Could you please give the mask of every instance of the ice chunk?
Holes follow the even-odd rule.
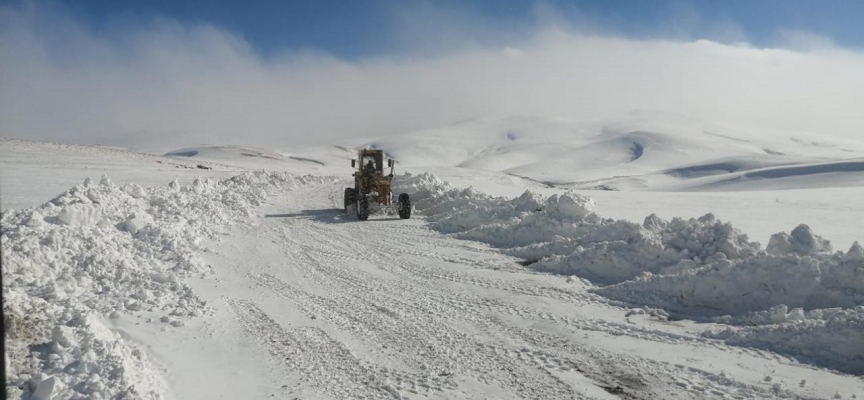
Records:
[[[791,242],[792,239],[791,236],[784,232],[780,232],[772,235],[766,248],[766,250],[769,254],[778,255],[783,255],[788,254],[793,252],[793,245]]]
[[[652,232],[657,233],[662,231],[668,226],[667,222],[662,219],[655,214],[651,214],[644,219],[643,223],[643,227],[648,230]]]
[[[570,192],[567,192],[557,197],[557,201],[552,201],[552,197],[549,202],[554,203],[555,209],[560,216],[574,218],[583,218],[594,211],[595,205],[594,201],[589,197]]]
[[[114,185],[112,181],[105,175],[103,174],[100,181],[99,185],[103,187],[114,187]]]
[[[93,188],[89,188],[91,189],[87,189],[86,194],[85,194],[87,198],[88,199],[94,203],[99,204],[104,202],[104,198],[103,197],[98,190],[97,190]]]
[[[772,323],[780,323],[785,322],[787,318],[788,308],[785,304],[780,304],[769,309],[769,317]]]
[[[53,398],[62,388],[62,383],[56,376],[50,376],[37,384],[35,389],[31,396],[31,399],[36,400],[49,400]]]
[[[96,224],[101,219],[101,212],[99,208],[89,204],[75,203],[64,207],[58,215],[58,220],[65,225],[76,226],[88,226]]]
[[[794,229],[791,233],[792,238],[794,239],[793,243],[796,248],[796,252],[803,255],[807,255],[822,252],[832,252],[832,247],[829,241],[822,238],[813,233],[809,226],[802,224]]]
[[[846,259],[851,261],[854,260],[860,261],[864,261],[864,249],[856,240],[853,244],[848,251],[845,256]]]
[[[44,225],[44,216],[40,213],[34,209],[30,215],[26,223],[27,227],[36,228],[40,227]]]
[[[74,333],[75,329],[67,326],[57,325],[52,331],[52,340],[65,347],[70,347],[78,343]]]
[[[150,215],[145,212],[141,211],[137,211],[127,217],[123,224],[124,229],[134,235],[135,234],[147,226],[153,223],[153,219]]]
[[[147,191],[141,186],[135,183],[128,183],[123,187],[123,191],[129,195],[134,198],[142,198],[147,196]]]
[[[802,224],[794,229],[790,234],[782,233],[777,233],[772,236],[766,249],[769,254],[782,255],[793,253],[803,256],[821,253],[829,253],[833,251],[829,241],[813,233],[809,226]]]

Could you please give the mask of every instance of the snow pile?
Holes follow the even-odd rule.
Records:
[[[505,199],[492,197],[479,192],[472,188],[462,189],[455,189],[432,174],[426,173],[415,175],[410,173],[406,173],[393,180],[393,193],[409,193],[412,204],[417,212],[430,216],[439,215],[448,212],[456,212],[465,208],[478,208],[477,204],[482,203],[488,206],[505,201]],[[438,226],[438,228],[451,231],[458,231],[482,224],[481,220],[475,219],[461,223],[456,223],[449,227]]]
[[[556,235],[550,240],[521,247],[505,250],[508,254],[532,260],[540,260],[533,267],[539,270],[570,275],[574,274],[601,284],[612,284],[632,279],[646,272],[663,274],[694,269],[712,257],[735,257],[755,253],[758,249],[758,244],[748,240],[747,236],[734,229],[730,224],[717,221],[713,215],[708,214],[700,218],[686,220],[677,218],[667,222],[654,215],[647,217],[643,225],[612,219],[586,218],[578,222],[562,220],[564,228],[555,227]],[[544,221],[537,229],[548,223]]]
[[[166,384],[155,371],[141,349],[123,340],[120,335],[110,330],[91,309],[82,304],[58,304],[29,296],[18,290],[9,290],[5,299],[6,315],[5,325],[8,356],[11,368],[7,372],[7,391],[9,398],[26,397],[29,391],[32,399],[75,398],[107,399],[112,398],[161,398]]]
[[[778,304],[809,309],[832,307],[853,307],[864,303],[864,251],[856,244],[846,253],[833,253],[830,243],[812,232],[805,224],[789,233],[774,234],[766,251],[731,225],[718,220],[710,213],[697,219],[674,219],[667,221],[653,215],[646,217],[642,224],[602,218],[593,212],[593,200],[575,193],[567,192],[545,198],[530,192],[513,199],[491,197],[470,189],[455,189],[430,174],[407,175],[396,180],[397,190],[410,192],[419,212],[425,214],[431,227],[460,238],[484,242],[499,247],[506,253],[533,261],[532,268],[567,275],[575,275],[600,284],[617,284],[596,290],[611,298],[658,307],[685,314],[704,315],[740,314],[767,309]]]
[[[549,220],[580,220],[592,214],[594,206],[593,199],[570,192],[544,199],[538,194],[528,191],[519,197],[512,199],[488,196],[471,188],[463,189],[456,189],[429,173],[414,175],[407,173],[394,181],[394,190],[398,192],[408,192],[417,211],[428,216],[428,220],[436,230],[451,233],[460,232],[466,239],[481,240],[501,246],[534,243],[538,238],[533,231],[539,230],[537,224]],[[554,229],[549,228],[536,233],[547,236],[555,234]],[[477,237],[469,237],[467,232],[482,231],[470,234]],[[536,215],[543,217],[531,218]]]
[[[864,310],[864,306],[858,306],[853,309],[830,309],[816,310],[805,313],[800,308],[784,315],[785,306],[777,306],[772,314],[781,320],[776,323],[754,327],[730,327],[717,331],[704,333],[703,336],[725,340],[729,344],[761,348],[792,355],[802,361],[828,366],[851,374],[864,375]]]
[[[499,248],[505,253],[531,261],[531,268],[570,276],[574,275],[604,286],[592,290],[611,299],[664,310],[685,316],[729,324],[760,325],[755,328],[739,327],[713,336],[735,344],[767,348],[849,372],[860,373],[864,368],[861,307],[864,303],[864,249],[856,243],[846,252],[834,252],[829,242],[815,234],[804,224],[790,232],[774,234],[765,250],[730,224],[719,221],[711,214],[695,219],[664,220],[654,215],[648,216],[642,224],[602,218],[593,212],[593,200],[570,191],[546,198],[530,192],[513,199],[491,197],[470,189],[456,190],[430,174],[406,175],[396,181],[396,188],[409,193],[432,228],[460,238],[484,242]],[[831,341],[817,347],[821,340]]]
[[[164,391],[163,383],[141,350],[124,340],[101,322],[101,318],[120,318],[129,313],[159,316],[161,321],[182,325],[182,318],[204,314],[208,307],[180,279],[186,276],[205,273],[209,270],[196,256],[202,240],[212,237],[218,228],[249,215],[269,194],[309,183],[332,181],[325,178],[298,177],[285,173],[253,172],[219,182],[197,179],[191,185],[182,186],[175,182],[168,186],[145,189],[135,183],[118,187],[105,177],[96,185],[89,179],[37,208],[5,212],[2,216],[2,245],[7,342],[10,366],[7,377],[7,391],[14,396],[50,398],[160,398]]]
[[[803,256],[821,253],[828,253],[832,252],[832,247],[828,241],[813,233],[811,229],[806,225],[800,225],[793,230],[789,235],[783,232],[772,235],[766,250],[769,254],[782,255],[792,253]]]
[[[614,299],[661,308],[688,316],[707,316],[720,323],[757,326],[731,327],[719,333],[708,332],[705,336],[724,340],[729,344],[763,348],[793,356],[803,361],[825,366],[849,373],[864,374],[864,261],[864,251],[857,242],[846,252],[828,253],[829,246],[804,226],[799,226],[790,235],[773,235],[784,238],[781,246],[789,252],[783,253],[776,247],[779,240],[773,240],[769,250],[746,258],[732,260],[719,256],[701,267],[667,275],[647,275],[612,286],[595,289],[596,293]]]
[[[431,228],[465,239],[484,242],[503,249],[505,253],[533,261],[532,268],[567,275],[574,275],[604,284],[620,282],[631,279],[645,272],[664,273],[698,268],[710,257],[721,254],[729,258],[737,258],[757,253],[759,246],[729,224],[718,221],[710,214],[697,219],[665,221],[654,215],[647,217],[642,225],[620,220],[604,219],[593,212],[594,204],[592,199],[569,191],[545,198],[529,191],[514,199],[490,197],[470,189],[454,189],[429,173],[417,175],[407,174],[396,182],[395,189],[410,193],[417,210],[426,216]]]
[[[768,310],[777,305],[808,310],[837,307],[849,308],[864,304],[864,253],[857,243],[846,253],[841,252],[833,253],[815,252],[803,255],[794,253],[778,255],[761,252],[744,258],[732,259],[719,256],[709,260],[704,266],[666,275],[645,275],[633,280],[595,290],[601,294],[610,298],[662,308],[685,315],[713,316],[738,315],[763,310]],[[803,233],[810,230],[805,227],[800,227],[795,230]]]

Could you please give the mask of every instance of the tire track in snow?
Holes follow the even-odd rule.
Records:
[[[254,304],[246,300],[226,299],[226,303],[241,323],[246,333],[259,341],[273,357],[279,360],[294,374],[299,374],[302,381],[312,389],[336,399],[361,398],[386,399],[401,398],[396,394],[392,393],[388,385],[380,380],[374,371],[364,365],[342,344],[332,339],[321,329],[313,327],[299,327],[289,330],[282,327]]]
[[[495,311],[512,310],[508,305],[489,299],[485,299],[467,292],[461,293],[451,290],[441,295],[439,286],[432,291],[424,290],[422,283],[429,283],[425,278],[403,273],[397,280],[379,283],[371,276],[359,277],[364,274],[357,269],[336,267],[338,262],[345,259],[359,261],[365,258],[378,265],[387,264],[388,260],[378,259],[378,252],[364,248],[354,252],[363,256],[327,258],[327,251],[307,252],[305,248],[303,253],[326,257],[320,262],[315,262],[313,255],[307,265],[317,266],[307,271],[311,275],[319,275],[316,279],[328,281],[321,283],[332,290],[341,285],[358,285],[367,296],[385,291],[394,299],[411,299],[410,303],[404,303],[405,308],[421,309],[421,314],[439,318],[432,323],[447,325],[447,320],[455,320],[476,325],[489,332],[499,333],[515,330],[491,316]],[[553,349],[549,351],[530,351],[523,347],[497,342],[472,345],[469,349],[480,348],[495,354],[496,360],[484,368],[473,371],[479,377],[501,365],[507,370],[530,368],[550,381],[569,386],[565,381],[574,381],[573,375],[567,376],[568,372],[582,375],[572,356]],[[509,335],[509,342],[533,341],[537,333],[525,331]],[[460,346],[471,337],[461,337],[456,343],[450,342],[446,346],[460,348],[457,352],[461,357],[465,352]],[[572,387],[555,394],[553,398],[563,397],[568,399],[576,395]],[[643,383],[632,384],[636,379],[630,379],[632,387],[644,387]],[[581,383],[596,384],[582,377]],[[419,285],[404,285],[408,281],[413,281]],[[503,383],[480,378],[487,383]],[[521,398],[532,398],[524,393],[520,393]],[[372,326],[381,326],[387,324],[375,322]],[[528,310],[520,309],[522,314],[529,314]],[[416,322],[418,317],[414,316],[408,319]],[[303,236],[310,237],[304,229]],[[428,327],[419,332],[429,332]],[[462,359],[459,364],[469,364]],[[333,241],[333,235],[326,235]],[[550,351],[555,351],[556,355],[552,356]],[[401,332],[398,337],[406,337]],[[339,298],[345,294],[340,291]],[[430,360],[427,353],[425,360]]]
[[[479,265],[461,258],[436,256],[437,252],[417,250],[408,251],[385,244],[386,235],[370,237],[375,242],[367,245],[349,245],[356,242],[358,237],[366,236],[361,228],[351,226],[346,229],[349,233],[345,234],[336,230],[329,230],[325,233],[317,232],[317,229],[304,230],[304,234],[316,238],[315,242],[339,243],[341,247],[347,244],[348,250],[324,249],[295,241],[295,245],[323,256],[358,261],[372,261],[380,268],[403,278],[428,280],[432,279],[472,285],[489,289],[503,290],[514,294],[538,297],[546,297],[569,302],[575,305],[585,304],[590,301],[596,303],[607,302],[604,298],[588,293],[582,293],[551,286],[538,285],[534,282],[519,282],[483,277],[475,274],[439,267],[433,264],[413,262],[401,257],[399,263],[393,263],[393,255],[412,256],[417,258],[441,261],[461,265]],[[419,240],[412,243],[404,243],[413,247],[441,250],[438,244]],[[502,262],[485,263],[485,265],[502,265]],[[501,255],[491,252],[489,254]],[[406,270],[401,272],[396,269]]]
[[[399,359],[413,370],[431,371],[427,381],[439,384],[453,382],[454,377],[470,377],[479,382],[508,388],[520,398],[572,398],[575,394],[570,386],[532,364],[509,358],[494,345],[480,341],[473,335],[450,327],[454,315],[465,315],[469,323],[484,320],[474,318],[476,313],[464,313],[465,305],[482,300],[473,295],[469,297],[449,292],[445,294],[410,284],[403,279],[382,279],[352,265],[376,255],[367,249],[360,248],[354,252],[358,257],[343,258],[330,256],[337,252],[315,251],[294,238],[320,243],[317,239],[324,239],[313,232],[321,225],[300,221],[290,221],[282,237],[293,245],[282,246],[293,267],[304,276],[327,290],[327,297],[315,295],[294,287],[269,274],[248,274],[256,283],[295,303],[301,311],[320,320],[331,323],[374,346],[386,343],[384,351],[389,358]],[[331,235],[326,235],[328,243],[353,243],[354,241],[342,242]],[[438,375],[446,375],[441,379],[436,379]]]
[[[392,263],[384,252],[376,250],[376,243],[363,246],[350,246],[357,241],[340,238],[340,233],[334,232],[320,233],[315,231],[322,228],[317,225],[300,226],[295,222],[284,237],[295,245],[285,247],[298,249],[308,261],[299,263],[304,272],[329,290],[339,293],[336,297],[342,298],[350,296],[334,288],[346,286],[359,288],[359,295],[368,297],[375,293],[387,292],[391,302],[403,303],[403,308],[412,309],[422,308],[422,314],[444,319],[452,319],[481,326],[484,331],[495,333],[509,327],[490,315],[497,311],[501,313],[515,313],[522,317],[556,320],[549,314],[480,297],[468,292],[451,289],[442,294],[437,286],[432,290],[426,290],[429,279],[421,273],[432,266],[409,263],[414,267],[407,270],[388,268]],[[567,355],[560,355],[548,363],[538,363],[535,358],[517,357],[527,354],[519,348],[510,346],[480,344],[480,348],[487,346],[504,358],[488,364],[490,368],[506,362],[519,364],[523,368],[531,368],[555,382],[561,381],[550,372],[569,371],[575,369],[575,362],[568,359]],[[382,282],[356,268],[337,267],[346,261],[353,262],[369,262],[389,272],[396,272],[397,279]],[[355,250],[345,254],[335,251],[323,250],[292,240],[292,236],[315,239],[316,243],[339,243],[340,247],[350,247]],[[390,326],[393,322],[375,321],[367,332],[375,332],[375,326]],[[375,313],[376,309],[395,309],[393,305],[386,308],[377,305],[363,314]],[[468,338],[461,338],[457,343],[450,342],[447,346],[457,347]],[[532,335],[523,333],[510,338],[520,340]],[[410,346],[405,346],[397,355],[412,351]],[[565,388],[558,396],[572,397]],[[408,337],[412,332],[398,334],[397,337]],[[477,375],[484,375],[485,368],[475,371]],[[374,338],[372,342],[394,339],[386,338]],[[374,321],[375,316],[363,318],[364,321]],[[538,359],[545,360],[545,353],[541,352]],[[417,321],[418,317],[414,316],[407,321]],[[428,328],[413,331],[430,332]],[[424,354],[424,360],[430,360],[429,354]],[[448,324],[439,320],[431,323]],[[397,299],[410,299],[409,303]],[[429,342],[430,338],[424,338],[424,342]],[[405,285],[408,281],[415,285]],[[408,262],[403,259],[400,264]]]
[[[580,293],[556,287],[533,284],[480,277],[469,272],[452,271],[429,264],[421,264],[403,258],[397,263],[392,262],[388,249],[382,249],[376,244],[358,247],[353,254],[362,254],[357,257],[309,247],[306,250],[337,262],[341,259],[371,262],[380,268],[399,277],[395,282],[410,281],[420,286],[425,286],[430,279],[435,279],[499,290],[514,294],[537,297],[542,297],[569,302],[577,306],[589,303],[605,303],[606,300],[590,293]],[[598,319],[587,319],[575,318],[504,302],[483,298],[464,291],[461,297],[456,295],[450,290],[447,299],[458,299],[459,311],[464,312],[464,305],[475,304],[480,307],[479,314],[483,315],[490,311],[531,319],[557,321],[574,329],[603,332],[615,335],[639,336],[644,339],[667,343],[691,342],[712,345],[721,343],[717,340],[693,336],[686,336]],[[332,240],[340,234],[329,231],[326,236]],[[344,243],[352,243],[348,238],[344,238]],[[313,232],[305,232],[313,236]],[[394,289],[390,283],[389,289]]]
[[[415,297],[411,303],[396,301],[392,298],[366,286],[347,287],[345,280],[329,282],[333,297],[326,298],[301,291],[269,275],[250,276],[260,285],[295,303],[302,311],[315,318],[332,324],[373,345],[385,345],[383,352],[390,358],[397,358],[413,370],[429,371],[428,376],[404,374],[396,389],[424,393],[430,391],[457,390],[456,380],[467,376],[486,384],[493,384],[511,389],[521,398],[571,398],[574,394],[569,385],[538,370],[531,365],[508,357],[495,345],[481,341],[469,334],[453,328],[444,321],[449,313],[441,309],[439,301]],[[389,377],[392,373],[382,372],[382,376]]]

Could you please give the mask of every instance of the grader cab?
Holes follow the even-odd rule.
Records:
[[[402,220],[410,218],[411,212],[411,206],[409,195],[404,193],[400,194],[394,203],[391,185],[394,174],[394,160],[386,159],[389,173],[385,175],[384,163],[385,159],[383,150],[372,150],[367,149],[358,151],[358,158],[351,161],[352,167],[356,169],[354,173],[354,187],[345,189],[344,198],[345,212],[349,214],[351,207],[355,208],[359,220],[367,220],[371,209],[379,208],[395,209]]]

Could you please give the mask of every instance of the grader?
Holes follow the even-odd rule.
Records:
[[[357,170],[353,173],[355,183],[353,188],[346,188],[344,194],[345,213],[349,213],[351,207],[355,206],[358,219],[364,221],[368,219],[370,212],[370,203],[375,208],[395,209],[401,219],[409,219],[411,214],[411,202],[408,194],[404,193],[400,194],[394,205],[391,185],[394,174],[394,159],[387,159],[387,166],[390,170],[388,175],[384,175],[384,154],[382,150],[365,149],[358,152],[358,158],[351,160],[351,166]]]

